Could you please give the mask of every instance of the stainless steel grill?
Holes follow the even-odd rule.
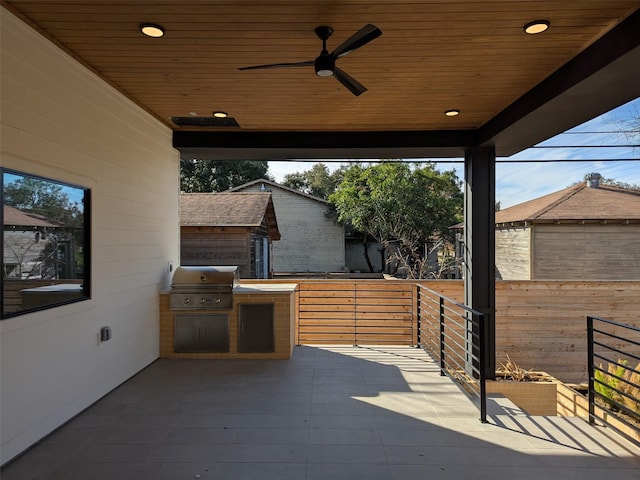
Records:
[[[239,283],[238,266],[183,266],[176,269],[173,276],[170,293],[170,309],[175,310],[194,310],[229,309],[233,308],[233,290]]]

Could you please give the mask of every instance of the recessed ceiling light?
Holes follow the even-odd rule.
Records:
[[[456,109],[452,109],[444,112],[445,115],[449,117],[452,117],[457,116],[460,114],[460,110]]]
[[[213,114],[214,117],[219,118],[227,118],[228,116],[229,115],[225,112],[221,111],[214,111]]]
[[[524,28],[525,33],[533,35],[541,33],[547,30],[550,26],[550,22],[546,20],[537,20],[532,22],[527,23],[523,28]]]
[[[157,24],[149,23],[140,24],[140,29],[143,34],[150,37],[157,38],[164,36],[165,31],[163,27]]]
[[[197,112],[191,111],[189,113],[190,116],[197,116]]]

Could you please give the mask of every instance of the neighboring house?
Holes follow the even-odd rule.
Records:
[[[542,197],[496,212],[496,264],[498,279],[544,279],[605,280],[609,279],[640,280],[640,192],[599,184],[600,174],[592,174],[588,181]]]
[[[271,194],[267,193],[228,193],[180,193],[180,252],[182,265],[195,265],[238,266],[240,278],[271,278],[273,273],[271,258],[272,242],[281,239]]]
[[[52,234],[65,226],[57,222],[54,222],[41,215],[22,211],[10,206],[3,206],[3,227],[4,233],[3,240],[3,278],[10,279],[27,279],[58,278],[50,275],[45,275],[43,271],[46,265],[47,249],[52,250],[56,236]],[[64,278],[73,278],[71,272]]]
[[[340,272],[345,270],[345,243],[344,228],[326,216],[330,206],[327,201],[278,184],[264,179],[259,179],[234,188],[230,192],[253,192],[270,191],[278,216],[278,225],[282,238],[278,243],[273,245],[273,272],[282,274],[297,273]]]

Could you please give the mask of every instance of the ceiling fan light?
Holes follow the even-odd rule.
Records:
[[[316,70],[316,75],[320,77],[329,77],[333,76],[334,72],[332,70],[324,69],[319,69],[321,70]]]
[[[460,110],[456,109],[451,109],[444,112],[445,116],[452,117],[458,116],[460,114]]]
[[[140,30],[144,35],[155,38],[159,38],[164,36],[165,32],[164,28],[160,25],[151,23],[141,23],[140,26]]]
[[[550,26],[550,22],[546,20],[538,20],[527,23],[523,28],[526,33],[532,35],[538,34],[543,32],[547,30]]]

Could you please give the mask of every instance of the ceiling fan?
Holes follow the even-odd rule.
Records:
[[[340,45],[330,53],[327,51],[326,44],[327,39],[332,35],[333,29],[328,26],[319,26],[314,29],[316,35],[323,43],[322,50],[319,56],[314,60],[300,62],[271,64],[243,67],[239,68],[239,70],[314,66],[316,75],[320,77],[328,77],[333,76],[357,97],[368,89],[335,65],[336,60],[365,45],[381,35],[382,31],[377,27],[371,24],[367,24]]]

